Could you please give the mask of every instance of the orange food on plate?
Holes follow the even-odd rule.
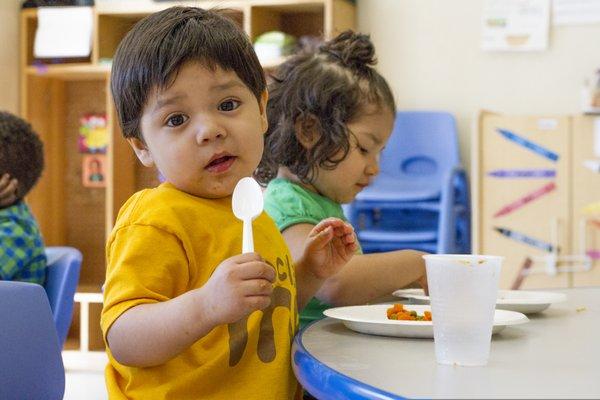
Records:
[[[432,316],[430,311],[424,311],[424,315],[418,315],[416,311],[404,309],[404,305],[398,303],[387,309],[387,318],[393,320],[399,320],[422,321],[432,321]]]

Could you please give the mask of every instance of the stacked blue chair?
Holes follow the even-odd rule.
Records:
[[[80,251],[72,247],[46,247],[46,254],[48,261],[48,266],[46,280],[44,287],[50,304],[56,329],[61,346],[64,345],[73,316],[74,296],[78,285],[82,258]]]
[[[33,399],[56,400],[62,399],[65,391],[65,374],[61,354],[59,341],[55,330],[49,303],[43,288],[39,285],[30,283],[11,281],[0,281],[0,314],[1,318],[0,333],[0,400],[16,400]]]
[[[470,209],[467,178],[460,161],[456,124],[454,117],[446,112],[422,111],[405,111],[397,113],[393,132],[381,156],[380,173],[371,185],[361,192],[346,209],[350,221],[354,226],[363,249],[367,253],[411,248],[428,252],[447,253],[470,253]]]

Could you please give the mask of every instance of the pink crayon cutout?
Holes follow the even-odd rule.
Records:
[[[503,207],[493,215],[494,218],[502,216],[510,213],[522,207],[528,203],[554,190],[556,186],[554,182],[548,184],[535,191],[530,193],[523,197]]]
[[[588,252],[587,250],[587,255],[594,260],[599,260],[600,258],[600,250],[589,250]]]

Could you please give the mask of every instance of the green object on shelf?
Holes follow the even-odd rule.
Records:
[[[271,31],[265,33],[261,35],[255,40],[255,44],[260,43],[276,45],[282,48],[293,46],[296,44],[296,39],[294,36],[278,31]]]
[[[293,53],[296,43],[296,38],[293,36],[283,32],[277,31],[269,31],[257,37],[254,43],[254,47],[259,59],[263,60],[267,59],[271,59],[288,55]]]

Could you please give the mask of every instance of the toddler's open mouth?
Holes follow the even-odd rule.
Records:
[[[204,168],[210,172],[220,173],[228,170],[235,161],[237,157],[230,155],[223,155],[211,161],[211,162]]]

